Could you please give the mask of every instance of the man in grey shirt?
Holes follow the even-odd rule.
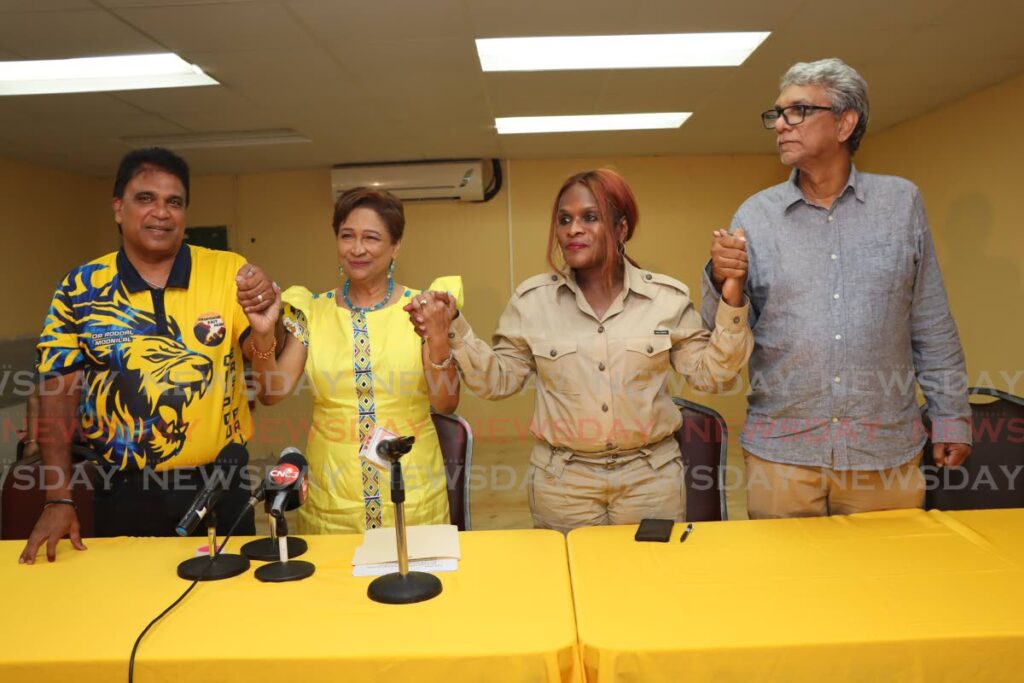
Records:
[[[751,390],[741,442],[745,450],[748,510],[751,518],[824,515],[922,506],[925,484],[918,467],[925,438],[915,399],[915,380],[924,393],[932,423],[933,456],[936,464],[957,467],[972,451],[963,350],[950,312],[919,190],[906,179],[858,172],[851,160],[866,130],[869,112],[866,83],[855,70],[836,58],[794,65],[783,78],[775,107],[761,115],[766,128],[774,129],[782,163],[794,168],[788,181],[752,196],[737,210],[731,232],[717,231],[703,285],[703,320],[712,329],[722,283],[743,262],[749,266],[746,288],[756,346],[750,361]]]

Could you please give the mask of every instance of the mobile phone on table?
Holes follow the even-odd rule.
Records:
[[[675,520],[646,518],[648,519],[642,519],[635,535],[635,540],[643,542],[668,542],[671,536]]]

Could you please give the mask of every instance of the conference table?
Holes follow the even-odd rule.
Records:
[[[444,590],[437,598],[413,605],[382,605],[366,598],[370,577],[352,577],[351,559],[362,535],[306,536],[310,550],[300,558],[316,564],[315,575],[303,581],[272,584],[257,582],[251,570],[232,579],[201,583],[143,639],[137,658],[134,679],[139,683],[160,681],[333,682],[581,681],[564,537],[550,530],[466,532],[460,533],[461,558],[457,572],[438,572]],[[74,551],[66,540],[60,544],[56,563],[49,564],[42,551],[34,566],[16,564],[24,541],[0,542],[0,579],[4,588],[0,620],[0,681],[125,681],[133,642],[142,629],[189,585],[175,575],[178,562],[193,556],[204,538],[124,538],[86,540],[88,551]],[[249,539],[230,540],[227,552]]]
[[[362,535],[308,536],[309,552],[301,558],[317,565],[314,576],[295,583],[261,584],[249,573],[223,581],[202,583],[145,637],[136,664],[136,681],[518,681],[781,681],[979,681],[1024,679],[1024,509],[950,512],[906,510],[821,518],[697,523],[684,544],[679,523],[669,543],[634,542],[635,525],[576,529],[567,536],[544,530],[462,532],[459,571],[437,574],[444,587],[439,598],[413,605],[380,605],[365,597],[370,578],[352,576],[351,559]],[[138,632],[189,585],[175,576],[176,563],[193,555],[203,539],[88,539],[89,551],[79,552],[62,542],[56,563],[16,564],[23,541],[0,542],[0,580],[5,590],[0,617],[0,681],[125,681],[128,656]]]
[[[587,682],[641,681],[646,683],[692,681],[1024,681],[1024,509],[953,512],[906,510],[821,518],[696,523],[686,542],[679,542],[683,525],[677,524],[669,543],[635,543],[635,526],[581,528],[568,533],[567,542],[580,652]]]

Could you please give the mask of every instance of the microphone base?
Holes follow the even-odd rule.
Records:
[[[268,537],[246,543],[241,548],[241,553],[251,560],[265,561],[267,562],[279,560],[279,549],[278,540]],[[305,553],[309,547],[303,538],[288,536],[287,541],[288,558],[295,558]]]
[[[256,579],[262,582],[283,582],[301,580],[312,576],[316,568],[311,562],[289,560],[288,562],[272,562],[257,568],[254,574]]]
[[[243,573],[249,569],[250,564],[248,559],[240,555],[234,554],[220,554],[211,561],[208,556],[195,557],[180,563],[177,569],[177,573],[180,578],[187,580],[193,580],[208,581],[225,579],[233,577]]]
[[[427,573],[412,571],[405,575],[394,573],[379,576],[370,583],[367,593],[369,598],[377,602],[388,604],[408,604],[425,601],[434,598],[442,592],[442,584],[436,576]]]

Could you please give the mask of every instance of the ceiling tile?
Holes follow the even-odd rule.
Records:
[[[503,0],[478,0],[468,4],[474,38],[567,35],[602,35],[623,33],[622,27],[631,25],[637,14],[637,4],[615,0],[593,0],[589,2],[551,2],[547,0],[520,0],[514,3]]]
[[[232,4],[250,4],[257,0],[95,0],[95,3],[108,8],[121,8],[167,6],[213,5]]]
[[[90,0],[4,0],[0,5],[0,13],[17,12],[41,12],[62,10],[95,9],[95,4]]]
[[[339,2],[335,0],[290,0],[287,5],[291,12],[309,31],[327,44],[340,45],[354,43],[358,44],[395,43],[436,39],[472,38],[472,29],[460,0],[430,0],[425,2],[404,0],[375,0],[371,2]]]
[[[184,5],[122,8],[114,10],[118,16],[181,55],[194,52],[259,50],[273,48],[305,48],[309,42],[309,36],[285,9],[280,2],[263,2]]]
[[[24,12],[3,14],[0,20],[0,46],[27,59],[61,59],[80,57],[158,52],[163,51],[162,47],[104,10],[92,9],[61,12]]]
[[[609,76],[607,71],[577,71],[570,74],[563,72],[515,72],[489,73],[484,75],[484,84],[494,117],[515,116],[556,115],[579,113],[597,113],[600,99],[605,91]]]

